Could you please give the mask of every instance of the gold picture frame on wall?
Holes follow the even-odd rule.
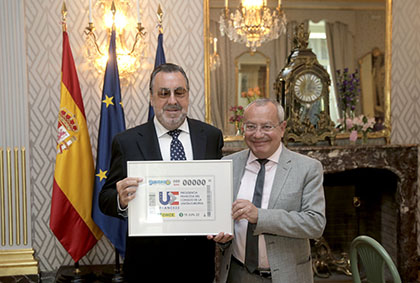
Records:
[[[386,143],[390,143],[391,125],[391,54],[392,32],[392,0],[384,0],[385,4],[385,82],[384,91],[385,111],[384,124],[385,126],[383,130],[369,133],[369,138],[379,139],[383,139]],[[209,29],[210,25],[210,1],[214,0],[203,0],[204,10],[204,45],[205,55],[204,53],[205,61],[205,107],[206,111],[205,116],[206,122],[212,123],[213,119],[212,114],[212,109],[210,93],[211,93],[210,86],[210,66],[209,62],[210,58],[210,45],[209,41],[210,35]],[[226,135],[225,137],[225,141],[236,140],[240,140],[242,137]],[[337,135],[337,139],[348,139],[349,135],[348,133],[341,133]],[[287,14],[287,8],[294,4],[290,1],[284,1],[283,6]],[[222,1],[217,1],[222,9],[223,5]],[[313,9],[312,4],[310,9]]]

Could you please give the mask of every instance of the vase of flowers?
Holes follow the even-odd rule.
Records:
[[[236,135],[242,135],[243,133],[243,123],[244,115],[243,117],[244,111],[244,110],[243,106],[233,106],[228,110],[233,113],[231,117],[230,115],[229,122],[235,125],[236,133]]]
[[[350,73],[347,67],[343,71],[337,70],[337,84],[336,82],[337,87],[339,102],[339,106],[342,113],[342,117],[345,122],[348,118],[354,118],[354,113],[359,98],[360,88],[360,83],[359,74],[357,68],[354,73]],[[344,129],[346,132],[346,124],[344,123]]]
[[[353,118],[347,118],[345,123],[347,128],[350,132],[350,136],[349,138],[350,142],[355,143],[358,137],[358,133],[362,133],[362,144],[367,144],[368,140],[368,132],[370,132],[373,130],[375,123],[375,118],[366,116],[363,114]]]
[[[257,86],[253,88],[249,88],[248,91],[241,92],[241,97],[246,98],[248,102],[248,104],[261,97],[261,91],[259,87],[260,86]]]
[[[362,134],[362,144],[365,145],[368,143],[368,133],[367,131],[363,131]]]

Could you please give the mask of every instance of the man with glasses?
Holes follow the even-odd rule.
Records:
[[[302,283],[313,282],[310,245],[309,239],[321,237],[326,223],[325,214],[325,202],[323,188],[323,171],[321,162],[288,150],[281,142],[286,126],[283,108],[275,101],[268,99],[259,99],[248,105],[244,112],[244,139],[249,149],[230,155],[225,158],[233,160],[233,178],[234,200],[232,207],[232,217],[235,222],[233,240],[221,233],[213,239],[221,244],[223,255],[220,271],[221,282],[279,282]]]
[[[189,101],[189,81],[183,69],[175,64],[163,64],[156,68],[151,75],[150,84],[150,98],[155,114],[154,119],[144,124],[128,130],[115,136],[113,141],[110,171],[99,198],[99,206],[103,213],[117,217],[127,217],[127,208],[128,202],[135,198],[137,186],[142,178],[127,178],[127,161],[144,160],[189,160],[218,159],[222,158],[223,136],[220,130],[210,125],[187,117]],[[215,244],[204,236],[195,236],[181,237],[127,237],[126,250],[126,256],[124,262],[124,276],[127,282],[141,282],[150,278],[150,282],[212,282],[214,278],[214,258]]]

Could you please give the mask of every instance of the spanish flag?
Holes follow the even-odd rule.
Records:
[[[91,217],[94,176],[94,165],[82,96],[75,66],[70,46],[67,32],[63,31],[63,40],[62,70],[61,91],[61,98],[58,119],[58,136],[51,208],[50,227],[57,238],[76,263],[92,248],[101,237],[102,233]]]

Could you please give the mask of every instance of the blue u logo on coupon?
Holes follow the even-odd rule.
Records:
[[[177,199],[178,195],[179,197],[179,192],[166,192],[166,200],[162,199],[164,198],[164,192],[159,192],[159,202],[163,205],[179,205],[179,201]]]

